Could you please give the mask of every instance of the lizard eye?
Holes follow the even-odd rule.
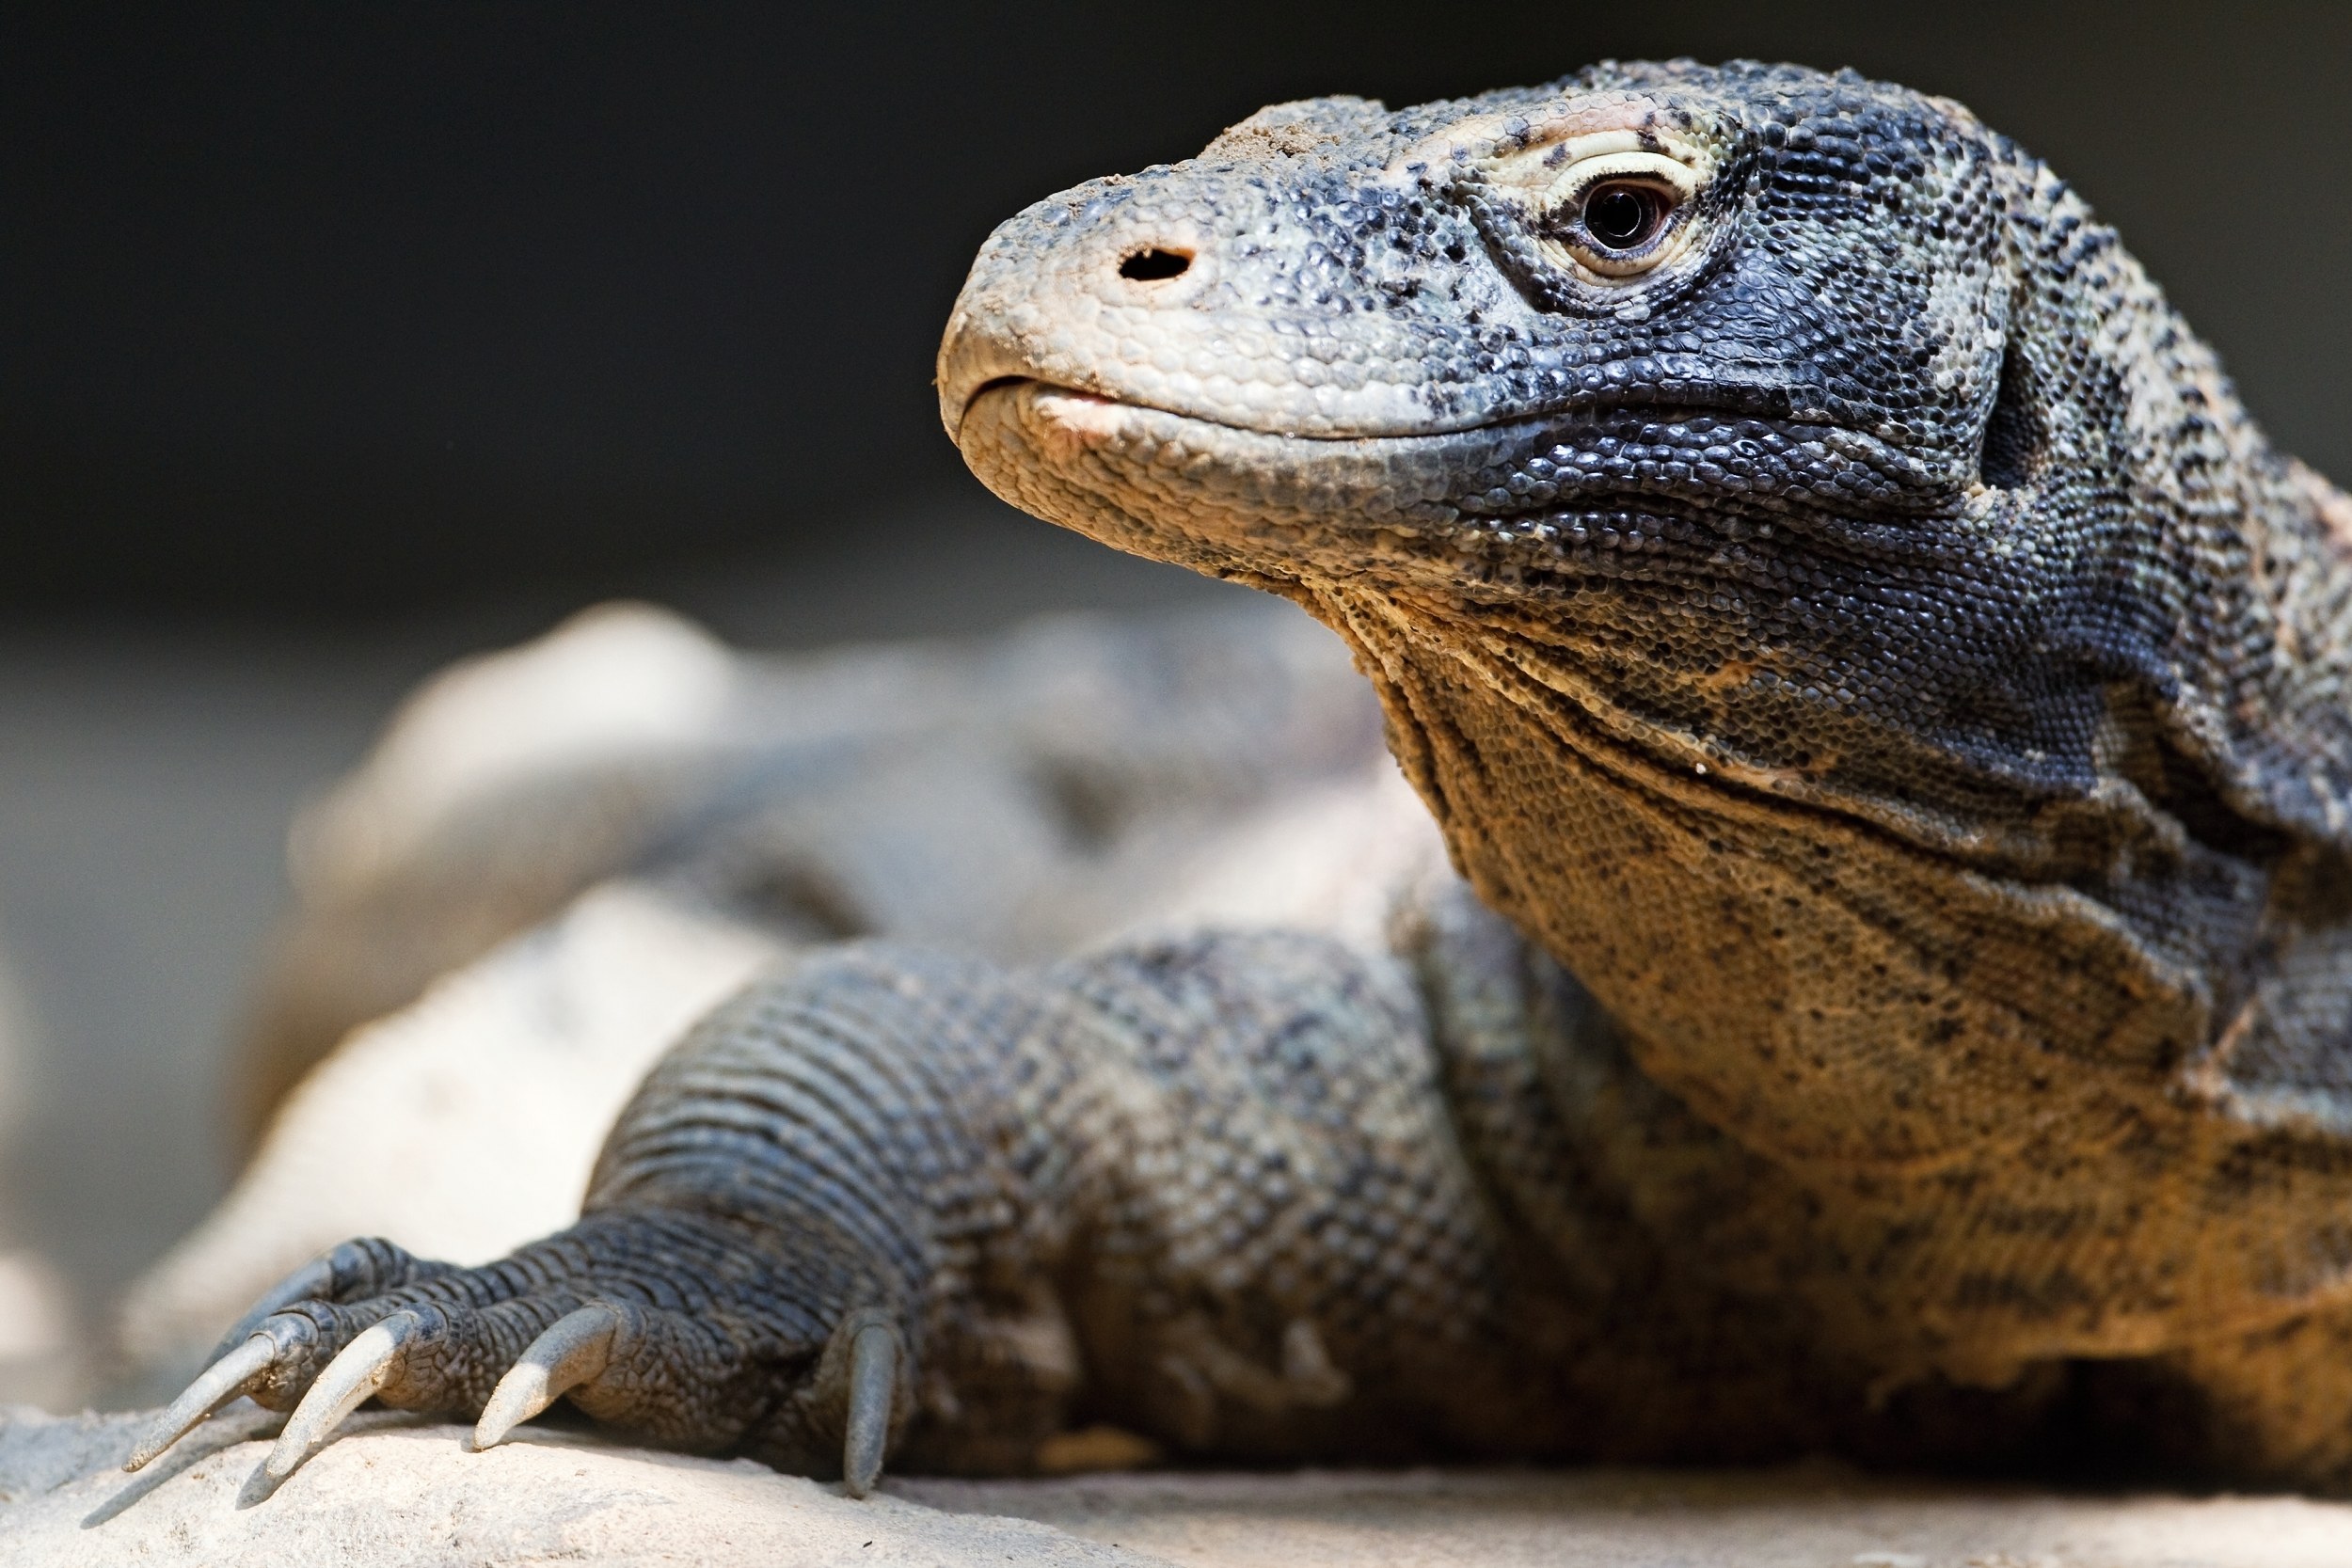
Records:
[[[1582,184],[1558,210],[1549,228],[1553,238],[1586,268],[1607,278],[1626,278],[1652,269],[1678,246],[1670,244],[1687,199],[1683,189],[1656,179],[1628,178],[1605,172]]]
[[[1710,228],[1705,192],[1711,164],[1705,151],[1661,133],[1620,128],[1590,132],[1554,140],[1504,138],[1502,149],[1476,170],[1472,209],[1499,261],[1521,287],[1549,309],[1619,309],[1625,302],[1608,298],[1702,245]]]
[[[1637,151],[1606,153],[1573,162],[1557,176],[1536,226],[1539,237],[1556,248],[1554,257],[1598,281],[1621,281],[1649,271],[1681,251],[1692,225],[1688,221],[1697,183],[1690,167],[1663,155]]]
[[[1583,198],[1581,214],[1582,227],[1597,247],[1613,252],[1630,252],[1640,249],[1661,230],[1670,210],[1661,193],[1650,187],[1628,182],[1607,182],[1590,190]]]

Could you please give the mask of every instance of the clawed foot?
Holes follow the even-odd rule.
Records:
[[[876,1484],[892,1437],[907,1412],[901,1333],[891,1315],[871,1307],[829,1314],[819,1307],[793,1306],[708,1227],[641,1220],[583,1226],[480,1270],[421,1261],[384,1241],[348,1242],[276,1286],[225,1338],[211,1365],[160,1415],[124,1464],[137,1471],[217,1410],[243,1395],[292,1414],[262,1466],[269,1485],[284,1481],[372,1396],[395,1408],[472,1416],[476,1449],[490,1449],[561,1397],[597,1418],[656,1442],[704,1449],[751,1445],[790,1466],[823,1472],[832,1435],[848,1492],[862,1497]],[[709,1280],[734,1283],[732,1294],[713,1293]]]

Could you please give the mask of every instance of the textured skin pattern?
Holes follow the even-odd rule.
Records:
[[[1504,1452],[1487,1419],[1516,1402],[1481,1337],[1499,1332],[1499,1237],[1449,1124],[1413,971],[1314,935],[1262,931],[1135,942],[1037,972],[862,944],[825,952],[754,989],[708,1019],[651,1075],[612,1132],[577,1227],[482,1270],[446,1270],[372,1241],[339,1253],[333,1291],[263,1321],[279,1352],[256,1398],[291,1405],[358,1331],[397,1310],[424,1308],[424,1324],[380,1397],[392,1404],[475,1412],[530,1340],[590,1300],[620,1305],[629,1320],[607,1369],[572,1396],[590,1414],[661,1442],[752,1451],[789,1468],[838,1473],[842,1389],[824,1367],[835,1329],[863,1310],[897,1325],[921,1370],[899,1412],[931,1417],[909,1435],[911,1459],[930,1467],[1017,1471],[1081,1410],[1110,1412],[1187,1446],[1249,1454],[1415,1452],[1442,1436]]]
[[[2347,503],[2265,445],[2213,361],[2106,228],[2044,167],[1953,104],[1845,75],[1686,64],[1603,66],[1556,85],[1401,111],[1339,99],[1266,109],[1186,164],[1079,186],[1007,222],[980,254],[941,350],[942,413],[975,471],[1015,503],[1113,544],[1272,589],[1339,629],[1381,693],[1395,749],[1485,908],[1439,888],[1406,900],[1385,955],[1299,937],[1237,937],[1009,975],[865,951],[810,965],[707,1026],[651,1084],[623,1126],[580,1235],[629,1263],[539,1265],[561,1304],[602,1291],[728,1350],[644,1361],[628,1395],[580,1400],[636,1429],[824,1465],[828,1327],[882,1310],[922,1370],[902,1441],[910,1461],[1012,1467],[1056,1424],[1103,1415],[1184,1447],[1255,1455],[1473,1450],[1622,1457],[1770,1455],[1829,1445],[1878,1459],[2026,1464],[2098,1452],[2321,1485],[2352,1481],[2352,919]],[[1613,247],[1597,192],[1643,191],[1655,225]],[[399,1401],[468,1409],[479,1382],[447,1380]]]

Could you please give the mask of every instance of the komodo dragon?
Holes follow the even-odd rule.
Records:
[[[485,1445],[559,1396],[625,1433],[871,1485],[881,1465],[1015,1471],[1073,1421],[1110,1420],[1191,1452],[1254,1460],[1431,1455],[1738,1459],[1825,1449],[1900,1463],[2036,1465],[2083,1453],[2319,1487],[2352,1481],[2352,506],[2256,431],[2207,350],[2073,191],[1962,108],[1850,72],[1607,63],[1549,86],[1404,110],[1337,98],[1265,109],[1184,164],[1090,182],[1016,215],[990,238],[955,309],[938,363],[943,417],[970,465],[1000,495],[1110,544],[1256,584],[1303,604],[1351,642],[1468,886],[1403,907],[1384,952],[1301,931],[1216,931],[1013,970],[875,944],[826,949],[722,1007],[657,1067],[612,1134],[579,1225],[488,1267],[451,1271],[372,1240],[342,1247],[266,1298],[137,1451],[136,1465],[239,1392],[294,1413],[265,1468],[282,1478],[359,1402],[475,1415]]]

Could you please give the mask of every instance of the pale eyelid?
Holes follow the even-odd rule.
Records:
[[[1643,150],[1609,150],[1569,161],[1560,167],[1535,208],[1545,228],[1552,230],[1538,242],[1556,262],[1567,261],[1578,274],[1602,285],[1622,284],[1650,272],[1684,248],[1690,227],[1686,212],[1698,188],[1697,173],[1685,163],[1663,154]],[[1582,195],[1600,184],[1621,181],[1650,184],[1671,194],[1672,208],[1664,230],[1647,248],[1621,259],[1576,245],[1560,235],[1574,214],[1570,211]]]
[[[1542,201],[1541,210],[1549,214],[1601,182],[1625,180],[1660,184],[1675,192],[1677,202],[1687,202],[1698,192],[1697,172],[1677,159],[1648,151],[1608,152],[1573,161],[1561,167]]]

